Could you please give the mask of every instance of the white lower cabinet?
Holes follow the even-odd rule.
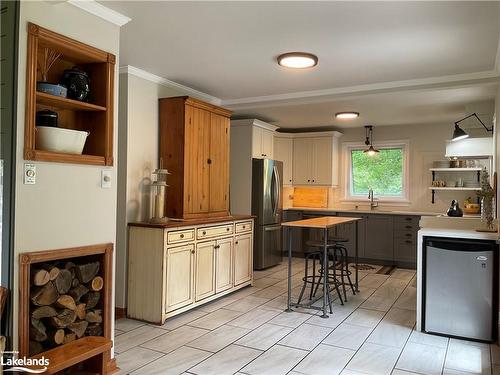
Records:
[[[234,284],[235,286],[252,280],[253,272],[253,247],[252,234],[247,234],[243,235],[237,236],[235,238],[234,263]]]
[[[210,241],[208,242],[198,243],[196,246],[196,250],[195,257],[196,255],[195,268],[195,301],[199,301],[215,294],[215,253],[216,241]]]
[[[164,228],[156,226],[129,226],[128,293],[127,317],[133,318],[155,323],[162,324],[166,319],[253,283],[253,219],[240,220],[220,223],[212,225],[185,226],[181,228]],[[185,234],[198,233],[197,237]],[[180,242],[183,238],[187,238],[185,242]]]
[[[165,310],[168,312],[185,306],[190,304],[194,301],[193,294],[193,285],[192,285],[194,265],[194,253],[195,255],[194,245],[190,245],[167,248],[165,251],[166,274],[165,293]]]

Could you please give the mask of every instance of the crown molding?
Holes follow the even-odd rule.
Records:
[[[131,21],[131,18],[102,5],[94,0],[67,0],[68,3],[85,11],[103,19],[116,25],[120,27],[126,24]]]
[[[290,104],[309,103],[328,100],[336,97],[357,96],[395,91],[418,90],[441,87],[452,87],[462,85],[466,85],[484,83],[498,83],[500,78],[500,71],[491,70],[487,71],[419,79],[396,81],[336,88],[319,90],[306,91],[283,94],[251,97],[236,99],[230,99],[222,100],[222,105],[233,110],[259,107],[259,108]]]
[[[194,97],[208,102],[212,104],[220,106],[222,101],[221,99],[203,92],[197,90],[189,87],[156,75],[139,68],[133,66],[127,65],[119,68],[119,74],[129,74],[167,87],[174,88],[183,92],[184,93]]]

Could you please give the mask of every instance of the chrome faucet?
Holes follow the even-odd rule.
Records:
[[[369,190],[368,199],[370,199],[370,209],[372,210],[377,207],[378,207],[378,202],[376,200],[378,199],[374,198],[374,195],[373,190],[371,187]]]

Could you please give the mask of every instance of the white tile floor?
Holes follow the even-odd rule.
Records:
[[[170,319],[161,327],[126,319],[116,321],[115,354],[122,374],[146,375],[153,374],[192,374],[205,375],[242,374],[347,375],[374,374],[409,375],[413,374],[444,375],[479,374],[500,375],[500,347],[424,334],[414,331],[416,290],[415,271],[398,269],[387,275],[377,274],[378,267],[366,272],[360,272],[360,294],[348,296],[348,302],[342,306],[336,299],[332,314],[328,319],[319,318],[317,311],[301,309],[292,313],[283,313],[286,303],[286,263],[264,271],[256,271],[254,285],[188,312]],[[303,263],[301,259],[293,259],[293,292],[296,297],[300,291]]]

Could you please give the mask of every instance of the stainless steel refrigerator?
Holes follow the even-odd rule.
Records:
[[[282,186],[283,162],[267,159],[252,159],[252,214],[256,216],[254,230],[254,269],[262,269],[270,267],[280,263],[282,259],[282,231],[281,227],[282,215]]]

